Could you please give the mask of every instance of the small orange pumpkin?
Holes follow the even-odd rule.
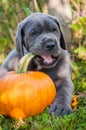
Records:
[[[71,105],[73,109],[77,109],[76,108],[78,104],[77,97],[78,99],[77,95],[74,95],[72,99],[72,101]]]
[[[25,72],[27,69],[28,68],[24,65],[29,63],[27,62],[29,61],[34,57],[33,54],[27,54],[21,59],[24,59],[20,61],[20,65],[18,65],[22,67],[18,67],[18,73],[14,72],[16,71],[9,72],[4,76],[0,79],[0,114],[6,115],[15,118],[19,119],[20,118],[27,118],[25,117],[36,115],[44,111],[44,109],[52,103],[55,98],[56,94],[56,90],[53,82],[49,76],[41,72],[37,72],[31,71],[27,73]],[[23,64],[24,67],[23,68],[21,64]],[[23,72],[21,75],[21,71]],[[24,69],[26,70],[23,70]]]

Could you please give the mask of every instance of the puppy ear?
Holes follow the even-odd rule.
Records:
[[[67,49],[66,45],[63,34],[62,35],[62,31],[61,31],[60,44],[61,48],[65,50]]]
[[[16,34],[16,49],[18,52],[18,54],[19,52],[22,57],[24,54],[23,42],[22,29],[23,25],[22,27],[21,22],[18,26],[18,28]]]
[[[66,50],[67,49],[66,45],[63,34],[60,28],[61,35],[60,40],[60,45],[62,49]]]
[[[57,18],[54,17],[57,24],[59,28],[61,36],[60,37],[60,45],[62,49],[66,50],[67,49],[66,45],[62,31],[61,27],[60,22]]]

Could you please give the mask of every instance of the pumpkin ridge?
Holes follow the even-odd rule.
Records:
[[[6,116],[8,115],[14,118],[18,118],[17,119],[21,118],[25,118],[29,116],[33,116],[39,114],[44,111],[45,108],[50,105],[51,102],[55,99],[56,93],[55,93],[56,91],[55,86],[51,78],[46,74],[42,72],[36,71],[37,72],[32,71],[25,73],[27,72],[23,72],[26,71],[29,63],[28,62],[35,56],[30,55],[32,57],[29,57],[29,55],[29,54],[22,59],[26,62],[22,61],[23,66],[20,64],[21,67],[20,68],[18,67],[20,69],[19,72],[18,71],[17,75],[15,71],[9,72],[4,77],[0,79],[0,113]],[[26,67],[24,71],[22,70],[21,69],[21,68],[25,66]],[[2,98],[1,100],[1,97],[3,95],[4,95]],[[27,61],[28,58],[30,58],[29,60]],[[25,62],[26,66],[24,64]]]

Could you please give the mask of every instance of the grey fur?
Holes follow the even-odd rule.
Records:
[[[31,70],[41,71],[48,74],[52,79],[54,82],[56,86],[57,93],[55,101],[51,104],[49,111],[50,115],[53,111],[55,114],[55,116],[60,115],[68,114],[72,112],[71,104],[74,88],[73,84],[71,80],[71,64],[69,55],[66,49],[66,45],[64,39],[59,22],[55,17],[41,13],[35,13],[25,18],[20,24],[19,22],[18,29],[16,35],[16,49],[12,50],[12,51],[8,56],[4,63],[2,64],[1,69],[1,75],[6,72],[11,70],[15,70],[19,61],[22,56],[29,52],[33,52],[36,56],[34,60],[31,63],[28,69]],[[43,60],[43,56],[48,56],[46,57],[51,58],[52,63],[46,63],[44,62],[45,58]],[[15,62],[16,59],[16,64],[14,64]]]

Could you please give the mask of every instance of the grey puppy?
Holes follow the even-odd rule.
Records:
[[[72,112],[71,103],[74,89],[73,84],[71,80],[71,64],[69,55],[66,49],[65,41],[64,40],[60,25],[58,19],[49,15],[41,13],[33,13],[33,14],[26,18],[20,23],[19,22],[18,29],[16,35],[16,49],[12,50],[12,51],[8,56],[4,63],[2,65],[0,70],[1,74],[1,75],[8,71],[15,70],[19,61],[22,56],[29,52],[31,52],[35,54],[36,56],[32,61],[28,69],[31,70],[38,70],[48,74],[52,79],[54,82],[56,87],[57,93],[55,100],[51,105],[49,111],[50,115],[53,111],[55,114],[55,116],[60,115],[68,114]]]

